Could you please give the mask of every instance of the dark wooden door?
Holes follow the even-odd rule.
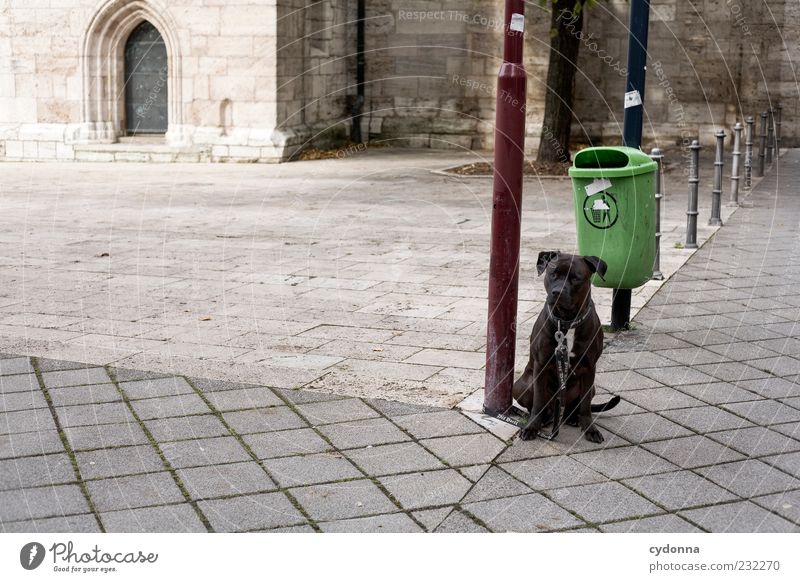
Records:
[[[166,46],[158,30],[146,20],[132,32],[126,44],[125,53],[125,90],[126,130],[128,135],[147,133],[166,133],[168,127],[167,96],[168,67]]]

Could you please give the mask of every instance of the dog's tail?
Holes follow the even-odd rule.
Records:
[[[591,404],[591,412],[593,413],[604,412],[612,409],[618,405],[620,401],[620,396],[615,395],[608,402],[601,404]]]

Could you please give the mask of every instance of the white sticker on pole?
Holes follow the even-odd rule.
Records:
[[[524,32],[524,27],[525,25],[524,14],[514,13],[511,18],[510,27],[509,27],[511,31]]]
[[[612,187],[612,182],[606,178],[600,179],[596,179],[590,184],[585,187],[585,192],[587,197],[592,196],[600,192],[607,190]]]
[[[625,98],[624,107],[625,109],[641,105],[642,101],[641,96],[637,89],[626,93]]]

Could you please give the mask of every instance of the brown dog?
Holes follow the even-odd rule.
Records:
[[[534,325],[530,340],[530,358],[523,374],[513,386],[513,395],[517,402],[530,412],[530,419],[520,433],[520,439],[529,440],[536,438],[543,426],[553,419],[557,392],[560,386],[555,354],[558,343],[555,335],[559,330],[566,335],[570,328],[575,330],[574,341],[570,352],[566,391],[563,397],[565,405],[564,416],[568,424],[579,425],[587,440],[598,443],[603,441],[603,436],[592,422],[592,412],[600,412],[615,407],[620,397],[614,397],[608,404],[592,406],[591,401],[595,394],[594,383],[596,363],[603,351],[603,330],[591,299],[591,276],[596,273],[602,278],[608,269],[606,263],[595,256],[581,257],[555,251],[540,252],[537,263],[538,275],[545,273],[544,283],[547,294],[546,304]]]

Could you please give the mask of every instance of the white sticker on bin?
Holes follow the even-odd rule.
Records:
[[[525,22],[523,14],[513,13],[511,18],[510,27],[509,27],[511,31],[524,32],[524,28]]]
[[[604,178],[602,179],[596,179],[590,184],[585,187],[586,196],[589,197],[606,190],[612,187],[612,182],[609,180]]]

